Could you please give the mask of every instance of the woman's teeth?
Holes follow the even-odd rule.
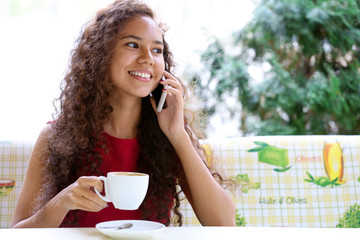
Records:
[[[151,75],[146,73],[134,72],[130,72],[132,71],[128,72],[132,75],[137,76],[141,76],[139,77],[150,79]]]

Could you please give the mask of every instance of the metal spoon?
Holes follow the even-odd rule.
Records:
[[[108,229],[113,229],[118,231],[119,230],[131,228],[133,225],[132,223],[124,223],[117,227],[116,226],[108,227],[103,227],[101,228]]]

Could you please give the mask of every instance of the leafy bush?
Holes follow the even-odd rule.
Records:
[[[339,220],[339,224],[336,225],[336,227],[341,228],[360,228],[360,206],[356,204],[352,205],[354,206],[350,206],[350,207]]]
[[[244,227],[246,226],[246,222],[244,217],[241,217],[240,212],[239,214],[237,209],[236,214],[236,226],[240,227]]]
[[[240,111],[240,128],[244,135],[295,135],[318,134],[360,134],[360,1],[354,0],[259,0],[252,20],[242,29],[233,34],[231,47],[215,38],[202,55],[202,61],[206,69],[193,74],[192,80],[198,85],[196,94],[203,100],[204,104],[203,108],[211,113],[224,106],[227,98],[235,98],[240,105],[227,108],[234,115]],[[259,80],[253,79],[249,73],[249,67],[262,74]]]

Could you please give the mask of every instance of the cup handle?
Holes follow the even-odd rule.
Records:
[[[107,178],[103,176],[99,176],[101,177],[97,177],[104,182],[105,196],[101,195],[101,193],[99,193],[99,192],[95,187],[94,189],[95,193],[103,200],[107,202],[111,202],[110,198],[107,195]]]

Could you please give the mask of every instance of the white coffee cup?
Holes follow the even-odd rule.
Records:
[[[98,177],[100,180],[104,181],[104,186],[105,196],[102,195],[95,189],[96,194],[106,202],[112,202],[115,208],[125,210],[135,210],[139,208],[145,197],[147,192],[149,180],[149,176],[148,174],[133,172],[109,172],[106,177],[102,176]]]

